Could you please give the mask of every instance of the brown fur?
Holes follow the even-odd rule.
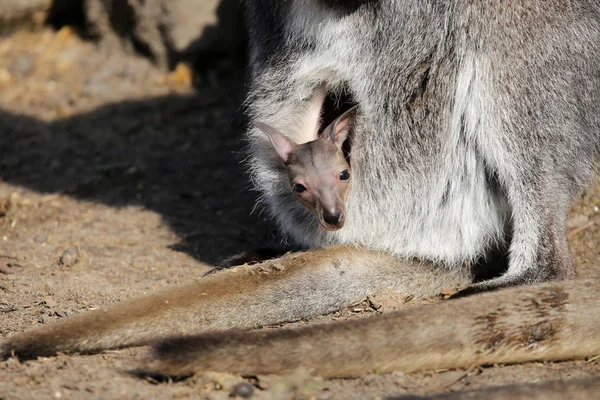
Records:
[[[600,353],[600,304],[597,300],[600,285],[599,281],[565,281],[503,290],[445,302],[434,306],[427,305],[364,320],[286,330],[242,332],[175,339],[156,345],[156,359],[149,371],[170,375],[181,375],[200,370],[228,371],[244,375],[278,373],[288,373],[300,366],[307,367],[313,374],[329,377],[349,377],[375,372],[408,371],[464,367],[475,364],[514,363],[537,360],[564,360],[581,358]]]
[[[107,349],[138,345],[178,335],[192,335],[210,331],[220,331],[234,329],[248,329],[328,313],[359,300],[380,289],[389,288],[421,298],[435,296],[444,288],[462,286],[470,279],[458,272],[444,271],[432,265],[418,262],[400,261],[386,254],[353,247],[333,247],[304,253],[289,254],[281,258],[250,266],[243,266],[217,272],[186,286],[135,299],[107,308],[88,312],[11,337],[0,345],[0,357],[8,357],[13,353],[22,358],[53,355],[57,352],[71,352],[92,353]]]
[[[445,302],[363,320],[291,330],[222,333],[194,336],[205,332],[251,328],[330,312],[387,286],[422,297],[434,296],[445,287],[455,287],[465,283],[467,278],[426,264],[403,262],[385,254],[352,247],[338,247],[293,254],[252,266],[244,266],[218,272],[190,285],[122,303],[109,308],[86,313],[12,337],[2,344],[2,354],[5,358],[13,353],[23,358],[50,355],[59,352],[94,352],[106,349],[142,344],[175,336],[188,336],[169,340],[157,345],[157,361],[151,365],[151,371],[171,375],[179,375],[205,369],[233,372],[245,374],[289,372],[303,365],[316,374],[326,376],[353,376],[375,371],[411,370],[460,367],[475,364],[509,363],[536,360],[556,360],[578,358],[600,353],[600,340],[597,334],[600,323],[600,303],[596,302],[600,281],[574,281],[515,288]],[[405,282],[405,287],[394,287],[394,283]]]
[[[421,298],[437,295],[444,289],[465,285],[469,278],[428,264],[399,260],[384,253],[353,247],[334,247],[302,253],[290,254],[279,259],[217,272],[189,285],[76,316],[8,338],[0,347],[3,358],[14,354],[22,358],[53,355],[57,352],[96,352],[106,349],[145,344],[158,340],[155,359],[149,364],[148,372],[170,375],[181,375],[200,370],[214,370],[246,374],[287,373],[302,365],[315,374],[325,376],[355,376],[375,371],[414,370],[463,367],[475,364],[511,363],[536,360],[565,360],[600,354],[600,304],[597,300],[600,285],[599,281],[566,281],[507,289],[415,308],[362,320],[314,326],[300,329],[242,332],[247,329],[331,312],[381,289],[389,288]]]

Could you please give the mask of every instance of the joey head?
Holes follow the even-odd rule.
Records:
[[[251,122],[268,136],[274,148],[285,164],[288,172],[290,187],[301,203],[314,213],[323,227],[331,231],[341,229],[345,222],[345,202],[351,186],[351,167],[343,152],[343,145],[347,138],[355,117],[357,105],[345,112],[328,125],[318,137],[311,141],[301,144],[296,143],[276,129],[262,122],[255,121]]]

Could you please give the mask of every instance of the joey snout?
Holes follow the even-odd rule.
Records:
[[[330,231],[340,230],[344,225],[345,221],[345,207],[342,205],[330,206],[318,205],[316,210],[319,220],[319,221],[324,228]]]
[[[342,228],[344,224],[344,212],[340,210],[336,210],[332,212],[324,212],[323,214],[324,228],[331,230],[337,230]]]

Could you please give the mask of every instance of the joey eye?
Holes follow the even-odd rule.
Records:
[[[296,193],[301,193],[305,191],[306,191],[306,187],[304,185],[296,183],[296,184],[293,185],[292,188]]]
[[[348,180],[350,178],[350,174],[348,170],[345,170],[341,172],[339,176],[340,180]]]

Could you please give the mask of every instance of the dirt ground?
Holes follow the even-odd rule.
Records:
[[[0,336],[6,337],[40,324],[201,277],[214,264],[228,256],[267,245],[274,238],[269,224],[252,212],[254,198],[242,166],[242,121],[239,106],[243,94],[244,70],[224,62],[197,75],[182,67],[167,75],[146,60],[79,39],[71,29],[22,32],[0,37]],[[0,363],[0,399],[146,399],[190,398],[225,399],[252,387],[256,399],[363,399],[464,390],[507,384],[563,380],[600,376],[600,364],[594,359],[557,363],[539,363],[405,374],[370,375],[355,379],[324,380],[309,377],[303,370],[289,376],[241,377],[207,372],[179,382],[159,382],[134,377],[127,374],[146,353],[146,348],[135,348],[89,356],[62,356],[23,362],[13,359]],[[600,217],[600,186],[590,187],[575,206],[569,224],[572,248],[582,278],[600,277],[596,261],[600,252],[600,229],[594,220]],[[377,312],[365,302],[331,315],[295,323],[301,324],[363,317]]]

